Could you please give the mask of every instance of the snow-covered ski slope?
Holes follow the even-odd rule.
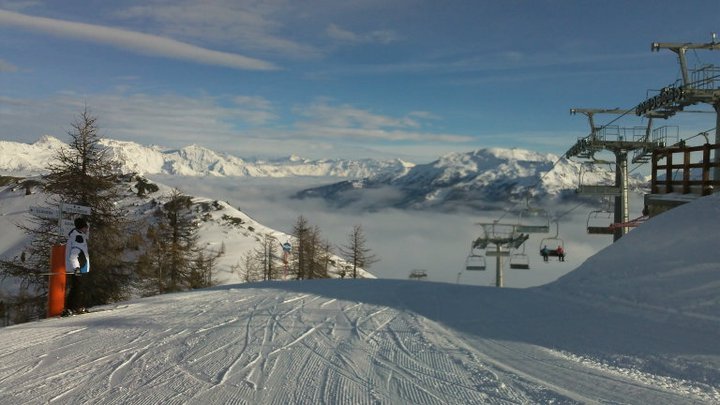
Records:
[[[404,280],[321,280],[273,282],[223,286],[212,289],[147,298],[105,307],[105,311],[65,318],[49,319],[0,329],[0,403],[67,403],[142,404],[146,403],[325,404],[538,404],[597,403],[650,404],[720,403],[720,322],[717,310],[720,305],[720,260],[714,239],[707,236],[707,229],[720,229],[719,198],[712,195],[652,219],[554,284],[533,289],[506,289]],[[665,240],[676,238],[673,247],[694,247],[690,254],[672,256]],[[625,283],[617,282],[625,268]]]

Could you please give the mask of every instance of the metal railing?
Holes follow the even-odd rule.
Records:
[[[720,153],[720,144],[706,144],[699,146],[684,146],[680,145],[661,149],[657,149],[653,152],[651,176],[651,189],[653,194],[661,194],[674,193],[708,195],[714,192],[720,185],[720,179],[712,179],[711,171],[716,168],[720,168],[720,161],[711,161],[711,152]]]

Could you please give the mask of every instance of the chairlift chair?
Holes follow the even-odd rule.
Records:
[[[472,254],[467,257],[465,269],[469,271],[482,271],[486,270],[486,265],[484,256],[476,254]]]
[[[546,210],[537,208],[533,208],[528,205],[525,209],[521,210],[518,216],[518,223],[515,230],[520,233],[548,233],[550,228],[550,217]]]
[[[515,269],[526,270],[530,269],[529,262],[529,258],[525,252],[525,245],[523,244],[522,252],[516,253],[510,256],[510,269]]]
[[[589,184],[586,174],[590,171],[590,165],[601,164],[607,164],[611,166],[612,162],[596,160],[594,161],[581,163],[579,177],[579,184],[576,192],[579,194],[593,196],[619,196],[621,193],[620,187],[614,184],[611,185],[607,184]]]
[[[556,220],[556,232],[554,236],[550,237],[543,238],[540,243],[540,247],[539,248],[541,256],[544,256],[542,252],[544,248],[547,248],[547,257],[557,257],[560,261],[564,261],[565,255],[565,250],[564,243],[563,239],[559,237],[559,225]],[[562,255],[558,252],[558,248],[562,248]]]
[[[467,258],[465,264],[465,269],[469,271],[482,271],[486,270],[486,263],[485,258],[482,254],[481,249],[473,248]]]
[[[587,220],[587,233],[595,235],[612,235],[614,232],[612,225],[614,221],[614,212],[609,210],[594,210],[589,213]]]
[[[416,270],[412,270],[409,276],[410,279],[423,279],[427,277],[427,273],[425,270],[417,269]]]
[[[530,270],[529,258],[526,254],[522,253],[520,254],[515,254],[511,256],[510,263],[510,269]]]

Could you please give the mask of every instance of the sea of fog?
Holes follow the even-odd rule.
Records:
[[[298,190],[336,182],[343,179],[309,177],[298,178],[205,177],[151,176],[152,180],[174,187],[187,194],[226,201],[263,224],[279,231],[290,233],[298,216],[303,215],[312,226],[319,226],[322,236],[335,246],[345,245],[354,225],[361,225],[367,239],[367,245],[379,261],[368,270],[379,278],[406,279],[413,270],[425,270],[428,280],[476,285],[495,285],[496,259],[487,258],[487,271],[465,271],[465,261],[470,250],[470,242],[483,233],[478,223],[487,223],[502,218],[501,222],[514,222],[518,220],[515,211],[524,207],[509,204],[505,211],[491,211],[468,214],[392,209],[369,212],[354,208],[334,209],[320,199],[308,199],[302,200],[291,198]],[[558,236],[563,242],[567,255],[566,262],[551,261],[545,264],[538,252],[544,238],[555,237],[555,226],[548,235],[533,234],[525,245],[525,253],[530,259],[530,270],[509,270],[507,258],[503,264],[504,286],[520,288],[541,285],[552,281],[576,268],[592,255],[612,243],[611,235],[588,235],[586,231],[588,215],[595,208],[575,203],[566,205],[556,205],[548,212],[559,217]],[[631,217],[639,216],[642,206],[642,196],[634,196],[631,200]]]

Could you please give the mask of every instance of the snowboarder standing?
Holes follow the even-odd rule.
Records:
[[[89,273],[90,267],[88,248],[88,238],[89,226],[86,220],[82,218],[76,218],[74,221],[74,229],[69,233],[65,251],[66,255],[66,272],[75,274],[70,284],[67,300],[67,308],[73,313],[84,312],[84,307],[82,304],[82,275]]]

